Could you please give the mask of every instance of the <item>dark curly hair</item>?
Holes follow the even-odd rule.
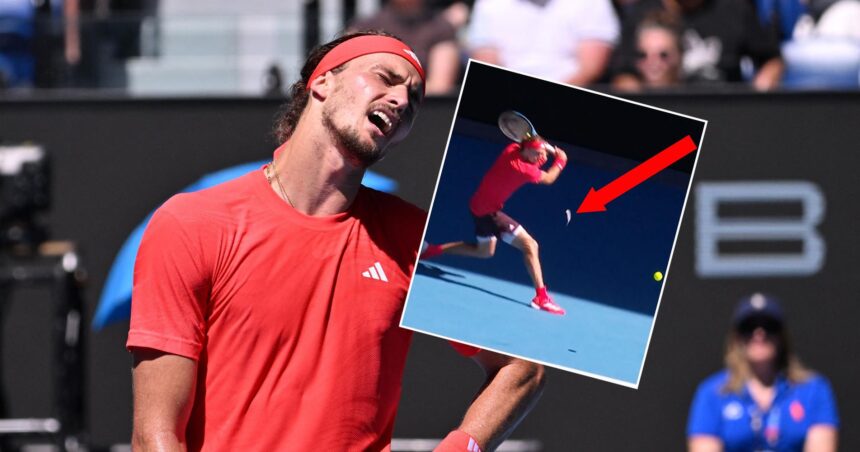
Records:
[[[385,36],[400,39],[390,33],[380,30],[364,30],[345,34],[329,42],[314,48],[309,54],[300,72],[301,77],[289,88],[289,100],[280,107],[275,121],[273,133],[278,143],[283,143],[291,136],[308,103],[310,94],[306,87],[311,75],[325,55],[339,44],[355,37],[370,35]],[[331,71],[335,73],[342,71],[348,63],[344,63]]]

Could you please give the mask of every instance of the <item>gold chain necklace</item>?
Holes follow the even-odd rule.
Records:
[[[276,170],[274,166],[274,162],[270,162],[266,167],[266,176],[267,180],[271,185],[272,179],[272,173],[282,196],[287,202],[291,207],[295,208],[293,203],[287,194],[283,186]]]

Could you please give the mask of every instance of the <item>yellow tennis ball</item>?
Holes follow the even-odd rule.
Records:
[[[660,281],[663,279],[663,275],[662,272],[658,271],[653,274],[653,276],[654,280],[659,282]]]

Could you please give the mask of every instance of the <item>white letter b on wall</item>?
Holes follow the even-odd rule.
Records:
[[[823,221],[825,210],[825,199],[817,185],[807,181],[746,181],[742,182],[700,182],[696,188],[696,233],[695,237],[696,269],[698,275],[703,278],[726,277],[800,276],[815,274],[823,267],[826,245],[816,227]],[[720,218],[720,206],[729,207],[733,204],[781,204],[786,203],[800,204],[802,212],[799,217],[773,217],[749,216]],[[757,252],[721,253],[720,245],[755,241],[760,243],[777,242],[801,242],[802,251],[790,253]]]

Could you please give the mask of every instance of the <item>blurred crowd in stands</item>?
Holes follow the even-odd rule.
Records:
[[[578,86],[602,85],[625,92],[730,87],[766,91],[780,88],[860,89],[860,0],[386,0],[372,16],[355,18],[346,29],[384,29],[400,37],[414,48],[428,69],[427,94],[455,93],[469,58],[507,67],[517,71]],[[122,60],[140,55],[140,19],[154,13],[158,0],[0,0],[0,86],[71,87],[123,87]]]
[[[158,0],[0,0],[0,89],[7,87],[64,88],[121,88],[125,87],[124,61],[140,54],[141,25],[144,18],[154,15]]]
[[[427,55],[428,74],[440,83],[432,85],[434,93],[453,89],[464,56],[548,79],[581,86],[604,84],[621,91],[670,90],[685,87],[747,86],[763,92],[782,86],[810,88],[857,88],[860,84],[860,0],[613,0],[476,0],[473,4],[404,0],[390,0],[376,16],[355,22],[353,28],[372,27],[389,28]],[[460,66],[454,60],[454,47],[459,48]]]

